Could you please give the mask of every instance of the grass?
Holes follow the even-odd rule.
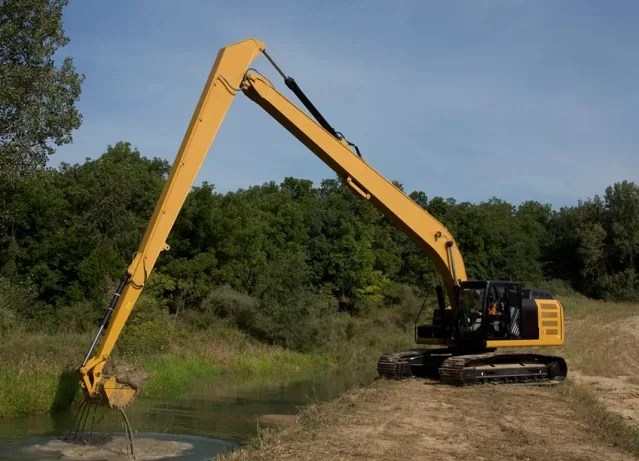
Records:
[[[89,337],[81,335],[66,335],[53,338],[48,335],[30,335],[19,333],[0,338],[0,356],[3,360],[0,364],[0,418],[22,414],[40,413],[64,408],[68,406],[78,390],[78,379],[71,379],[72,364],[78,365],[82,359],[82,346],[86,347]]]
[[[368,318],[352,320],[347,315],[335,317],[333,340],[315,350],[302,353],[276,346],[263,344],[233,328],[222,325],[213,325],[210,330],[196,332],[181,330],[173,331],[169,340],[160,348],[155,348],[153,342],[136,344],[129,339],[126,348],[140,351],[128,355],[116,350],[109,360],[129,363],[143,369],[151,375],[140,398],[174,398],[187,391],[196,381],[222,374],[235,374],[245,376],[260,376],[290,374],[316,369],[359,365],[373,366],[378,356],[384,352],[413,346],[412,331],[401,326],[391,311],[381,309],[371,313]],[[22,332],[15,332],[10,335],[0,336],[0,418],[48,412],[68,408],[80,394],[76,372],[92,339],[92,334],[29,334]],[[353,323],[350,336],[344,333],[349,322]]]
[[[608,377],[616,377],[620,375],[630,375],[632,379],[639,380],[638,370],[639,358],[636,353],[639,347],[639,334],[635,332],[639,326],[639,303],[623,303],[598,301],[582,297],[569,296],[560,299],[565,311],[566,325],[566,340],[565,345],[554,350],[566,358],[570,368],[574,368],[585,374]]]
[[[3,367],[0,371],[0,416],[7,416],[13,414],[50,410],[54,405],[54,401],[57,391],[59,378],[56,374],[41,368],[42,361],[34,357],[25,357],[24,361],[16,367]]]
[[[298,373],[320,368],[372,366],[380,353],[414,347],[412,326],[390,309],[376,309],[363,318],[353,319],[346,315],[336,316],[330,333],[334,340],[310,352],[301,353],[261,343],[228,326],[214,325],[210,330],[195,332],[176,331],[162,352],[153,349],[126,357],[116,352],[112,358],[128,360],[151,374],[141,398],[175,397],[188,390],[196,381],[221,374],[255,376]],[[78,392],[76,371],[92,339],[92,334],[30,334],[15,332],[8,336],[0,336],[0,417],[47,412],[65,408]],[[594,301],[568,290],[557,293],[566,313],[567,340],[565,345],[553,351],[566,357],[570,368],[592,375],[616,377],[620,369],[627,370],[628,382],[639,383],[636,352],[638,337],[631,336],[633,325],[628,325],[628,319],[639,312],[639,304]]]
[[[571,379],[558,389],[574,410],[584,418],[593,434],[602,438],[606,441],[639,457],[639,428],[628,423],[622,416],[607,409],[598,397],[595,392],[586,386],[575,383]]]
[[[148,382],[145,387],[143,396],[150,398],[169,398],[177,395],[191,384],[195,380],[213,376],[220,374],[220,368],[209,362],[205,358],[198,356],[179,356],[163,355],[150,358],[142,361],[142,368],[150,374],[152,378]]]

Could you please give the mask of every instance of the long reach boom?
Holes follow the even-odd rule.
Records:
[[[160,252],[169,249],[166,241],[201,166],[211,146],[235,95],[240,91],[262,108],[340,176],[356,194],[369,201],[417,243],[431,259],[441,277],[451,305],[458,305],[459,284],[467,280],[463,258],[453,237],[444,226],[397,187],[371,167],[342,135],[333,129],[292,79],[285,74],[266,51],[265,44],[255,39],[248,39],[225,47],[219,51],[186,132],[167,180],[138,250],[122,278],[105,315],[101,326],[80,369],[81,385],[88,401],[104,404],[117,409],[125,408],[134,400],[140,389],[136,386],[103,374],[103,369],[125,324],[153,269]],[[284,78],[287,86],[295,93],[315,119],[311,117],[281,94],[262,74],[249,68],[251,64],[260,53],[264,55]]]

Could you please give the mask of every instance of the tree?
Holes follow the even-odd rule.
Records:
[[[118,142],[97,159],[87,161],[81,165],[62,164],[58,170],[46,169],[22,176],[16,182],[14,190],[5,203],[12,216],[10,248],[16,248],[10,252],[0,252],[0,269],[6,274],[29,278],[38,286],[40,294],[49,303],[75,303],[88,299],[100,303],[104,287],[113,279],[117,280],[137,249],[171,166],[165,160],[144,158],[127,143]]]
[[[428,199],[426,194],[422,191],[414,191],[409,194],[410,198],[414,201],[421,207],[424,209],[428,209]]]
[[[70,40],[65,35],[62,23],[62,11],[69,0],[0,0],[0,95],[0,183],[46,165],[48,158],[56,150],[51,144],[59,146],[72,142],[72,130],[79,128],[82,116],[74,105],[79,98],[84,77],[76,72],[72,57],[65,57],[58,68],[53,58],[57,50],[67,45]]]
[[[624,181],[605,188],[605,205],[608,216],[611,236],[614,247],[614,251],[618,257],[618,263],[622,263],[625,268],[633,268],[636,259],[636,255],[639,254],[639,186],[632,182]]]
[[[585,225],[577,230],[577,234],[581,240],[580,245],[577,251],[581,261],[581,275],[586,278],[591,282],[597,281],[602,271],[605,271],[605,244],[606,232],[601,224],[597,222]]]

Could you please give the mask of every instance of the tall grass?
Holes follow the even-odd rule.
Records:
[[[168,398],[176,395],[190,384],[193,380],[200,379],[216,375],[220,373],[220,368],[209,362],[203,357],[195,355],[163,355],[149,358],[141,361],[143,369],[150,374],[152,378],[147,383],[144,390],[144,396],[152,398],[163,397]]]
[[[297,352],[278,346],[264,344],[228,325],[215,324],[205,331],[187,331],[176,328],[171,329],[171,337],[163,341],[161,350],[153,350],[152,346],[158,344],[157,338],[141,335],[136,339],[130,334],[122,344],[127,347],[117,347],[109,361],[128,363],[141,368],[151,375],[140,398],[158,398],[178,396],[198,380],[221,374],[260,375],[274,375],[291,374],[325,368],[362,365],[373,368],[377,358],[381,353],[411,346],[413,342],[412,329],[402,325],[398,310],[380,308],[371,312],[367,318],[353,318],[346,314],[336,316],[326,333],[332,339],[311,352]],[[80,395],[77,370],[92,339],[92,334],[31,334],[15,332],[0,338],[0,417],[47,412],[66,408]],[[162,329],[152,330],[162,334]]]
[[[83,348],[88,344],[89,336],[81,335],[63,335],[57,336],[26,334],[20,331],[9,336],[0,337],[0,356],[3,360],[0,364],[0,417],[51,411],[68,407],[78,391],[78,382],[77,375],[72,380],[73,363],[77,367],[81,362]]]

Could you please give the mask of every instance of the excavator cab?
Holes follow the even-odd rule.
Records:
[[[440,344],[467,349],[485,350],[488,341],[495,340],[518,339],[521,331],[522,289],[520,282],[504,281],[478,281],[472,280],[463,282],[457,287],[457,303],[456,310],[446,305],[444,299],[444,291],[442,287],[437,287],[437,293],[439,308],[435,309],[431,326],[415,324],[416,342],[422,344]]]
[[[522,302],[522,289],[520,283],[507,281],[468,281],[461,283],[458,310],[458,339],[463,340],[496,340],[515,339],[519,337]]]

